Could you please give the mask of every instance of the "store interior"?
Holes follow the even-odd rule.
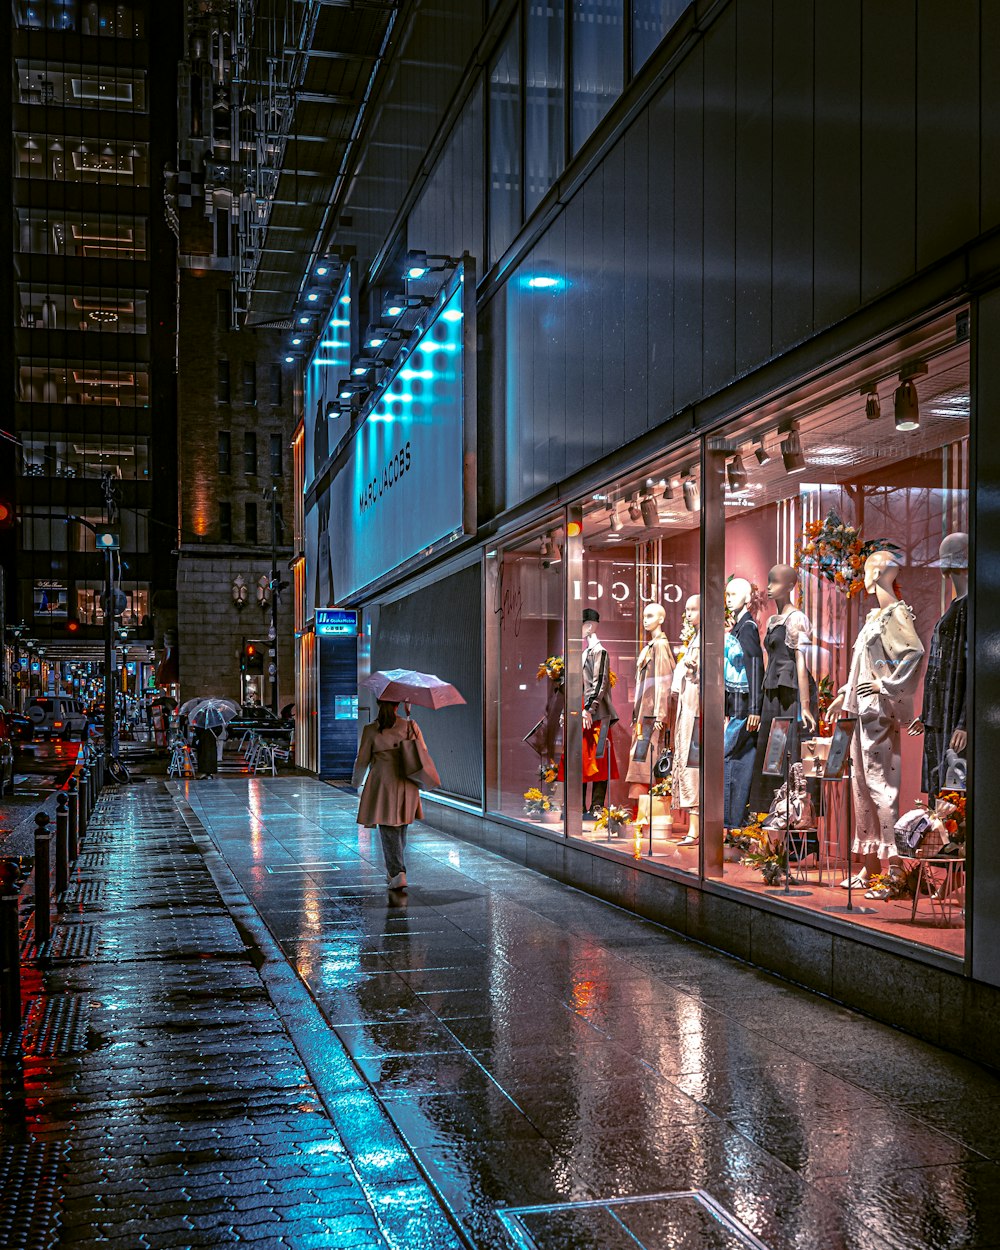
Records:
[[[718,878],[705,862],[722,841],[722,881],[960,956],[964,955],[965,743],[953,733],[964,696],[965,616],[960,614],[968,582],[969,353],[953,313],[734,421],[705,451],[704,472],[717,475],[712,495],[723,507],[725,597],[702,616],[700,569],[704,496],[701,448],[694,444],[587,498],[573,521],[528,536],[501,554],[499,805],[508,816],[560,830],[565,827],[612,853]],[[712,630],[724,631],[726,698],[724,830],[700,828],[701,641]],[[840,776],[823,777],[839,710],[830,703],[850,678],[855,641],[875,610],[855,679],[871,660],[871,636],[893,621],[920,640],[885,660],[886,688],[857,696]],[[566,576],[572,577],[568,655],[579,667],[583,706],[582,793],[568,795],[564,777],[565,686],[563,628]],[[894,825],[923,806],[928,830],[921,850],[902,857]],[[765,776],[771,724],[791,709],[792,728],[774,776]],[[946,649],[960,623],[962,697]],[[782,811],[762,822],[787,774],[791,793]],[[566,819],[567,804],[579,804],[580,820]],[[764,721],[753,733],[755,706]]]

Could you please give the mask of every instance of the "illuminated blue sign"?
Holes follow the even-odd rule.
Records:
[[[354,596],[381,577],[463,531],[467,437],[465,420],[464,283],[459,280],[442,308],[397,369],[358,428],[346,462],[331,485],[330,542],[334,586],[338,599]]]
[[[330,636],[356,636],[358,631],[357,620],[357,615],[356,611],[326,608],[316,608],[315,613],[315,631],[317,635]]]

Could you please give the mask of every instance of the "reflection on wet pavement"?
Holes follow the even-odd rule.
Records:
[[[424,825],[412,828],[408,857],[409,895],[387,895],[375,834],[354,825],[355,799],[319,783],[297,778],[188,785],[188,800],[428,1176],[476,1247],[512,1246],[496,1210],[703,1190],[770,1250],[823,1247],[851,1250],[983,1250],[1000,1244],[1000,1079],[973,1065]],[[690,1206],[636,1207],[634,1228],[604,1205],[551,1213],[526,1224],[541,1248],[637,1245],[730,1250],[732,1231]]]

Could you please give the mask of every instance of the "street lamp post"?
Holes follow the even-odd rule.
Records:
[[[278,490],[276,483],[272,483],[270,503],[271,511],[271,549],[270,600],[269,657],[268,669],[271,682],[271,711],[278,716],[278,650],[277,639],[279,576],[277,566],[277,524]]]

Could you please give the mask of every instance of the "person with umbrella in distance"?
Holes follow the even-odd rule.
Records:
[[[421,756],[424,774],[436,773],[419,726],[407,716],[397,715],[397,704],[415,702],[431,708],[466,702],[454,687],[433,676],[408,670],[387,670],[374,673],[363,683],[375,692],[377,703],[377,719],[364,727],[352,776],[352,784],[356,787],[363,785],[358,814],[358,824],[368,828],[378,825],[389,890],[405,890],[407,886],[405,855],[407,829],[411,821],[422,818],[419,782],[411,777],[404,744],[411,741]]]
[[[214,779],[218,769],[219,737],[225,735],[225,726],[238,710],[237,705],[227,700],[205,699],[190,713],[190,724],[195,733],[198,779]]]

